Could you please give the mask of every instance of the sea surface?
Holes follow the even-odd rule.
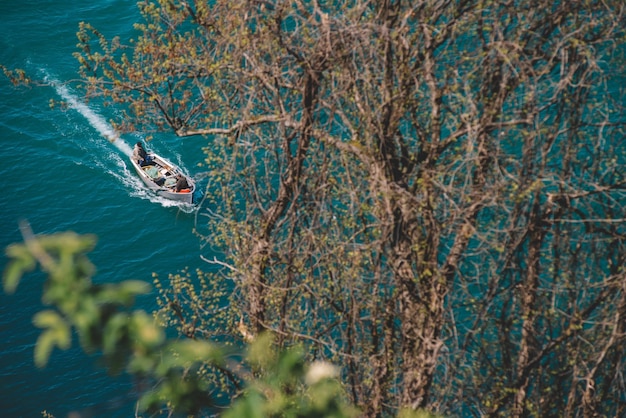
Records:
[[[5,76],[0,77],[0,172],[2,191],[0,202],[0,250],[22,239],[18,224],[24,219],[38,235],[70,230],[98,235],[98,244],[89,257],[98,269],[93,281],[113,283],[128,279],[152,280],[152,272],[164,277],[188,267],[192,270],[203,267],[200,244],[193,232],[198,208],[174,204],[146,191],[127,160],[133,144],[145,136],[140,132],[109,142],[112,131],[109,120],[119,114],[114,107],[101,108],[84,100],[68,83],[77,78],[78,65],[72,53],[76,51],[78,23],[88,21],[109,38],[117,34],[124,40],[134,34],[133,24],[141,17],[134,0],[115,0],[82,1],[50,0],[12,2],[0,0],[0,63],[10,68],[23,68],[33,77],[48,81],[49,85],[15,89]],[[32,352],[40,331],[32,325],[32,316],[41,309],[42,274],[31,274],[24,278],[15,294],[7,295],[0,291],[0,417],[41,417],[44,410],[59,418],[69,416],[102,417],[135,417],[135,394],[129,376],[111,376],[98,366],[97,357],[84,355],[75,342],[68,352],[55,349],[46,368],[38,369],[34,364]],[[199,182],[201,194],[204,188],[201,170],[203,138],[181,139],[163,132],[146,145],[176,163]],[[156,306],[153,295],[140,298],[138,307],[150,311]],[[68,109],[48,106],[51,99],[68,103]],[[3,254],[2,269],[8,263]]]

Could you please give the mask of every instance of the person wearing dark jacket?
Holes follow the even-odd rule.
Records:
[[[180,191],[185,189],[189,189],[189,185],[185,177],[179,174],[177,176],[177,182],[175,186],[175,192],[180,192]]]
[[[137,142],[134,148],[133,153],[133,158],[140,166],[144,166],[148,164],[149,162],[149,158],[147,153],[140,142]]]

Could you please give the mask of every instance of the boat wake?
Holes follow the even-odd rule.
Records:
[[[95,112],[84,103],[79,100],[76,96],[69,91],[67,87],[52,80],[48,80],[59,95],[66,101],[70,108],[72,108],[77,111],[88,120],[91,126],[95,128],[98,132],[113,144],[129,158],[132,154],[132,150],[130,146],[121,139],[119,135],[107,121],[100,115]]]
[[[165,207],[178,207],[182,212],[191,213],[196,209],[193,205],[175,201],[161,197],[146,189],[142,182],[126,164],[126,159],[132,155],[132,149],[130,145],[121,138],[119,133],[107,122],[105,118],[79,99],[69,88],[48,75],[44,70],[45,77],[45,81],[51,85],[59,96],[65,101],[68,107],[76,111],[86,119],[92,127],[96,129],[100,135],[106,139],[118,149],[126,158],[122,158],[118,153],[108,153],[108,157],[112,159],[118,171],[111,170],[111,165],[107,165],[111,160],[103,161],[98,158],[88,163],[98,165],[106,170],[127,187],[131,189],[131,196],[142,198],[161,205]],[[86,151],[90,153],[94,153],[92,149]],[[102,154],[106,153],[106,149],[102,149]],[[96,145],[102,146],[102,142]],[[81,127],[77,127],[79,132]],[[80,147],[85,147],[81,143]]]

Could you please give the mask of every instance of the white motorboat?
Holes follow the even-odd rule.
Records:
[[[195,183],[190,177],[186,175],[176,166],[162,157],[152,152],[148,152],[146,161],[141,164],[131,156],[131,163],[142,180],[148,187],[162,197],[176,201],[184,202],[189,204],[193,203],[193,196],[195,189]],[[179,176],[182,176],[186,182],[186,187],[182,187],[178,184]]]

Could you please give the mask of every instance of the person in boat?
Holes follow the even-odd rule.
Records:
[[[133,157],[135,161],[137,161],[140,166],[145,166],[150,164],[150,158],[144,148],[141,142],[137,142],[134,148],[133,153]]]
[[[176,184],[174,188],[175,192],[179,192],[183,190],[189,190],[189,185],[185,177],[180,174],[178,174],[176,178],[177,180]]]

